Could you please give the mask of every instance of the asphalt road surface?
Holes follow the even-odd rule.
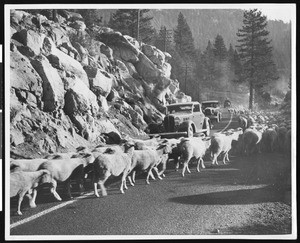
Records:
[[[84,195],[69,201],[58,202],[48,193],[42,191],[38,194],[37,203],[37,208],[28,208],[28,201],[24,199],[23,216],[14,215],[16,204],[11,201],[10,236],[49,235],[75,235],[98,236],[113,236],[128,235],[134,237],[160,236],[191,235],[242,235],[287,234],[291,233],[291,200],[290,175],[282,173],[287,167],[287,162],[283,155],[275,154],[263,154],[248,158],[230,156],[231,163],[212,167],[210,160],[205,160],[206,168],[197,173],[195,163],[190,166],[191,174],[186,173],[185,177],[181,177],[181,169],[176,172],[171,161],[166,171],[166,177],[162,180],[150,180],[150,186],[145,183],[145,174],[141,174],[136,181],[136,185],[132,187],[128,183],[128,188],[123,195],[119,192],[120,180],[112,180],[107,185],[108,196],[97,198],[93,195],[91,185],[87,185],[88,189]],[[212,133],[226,128],[237,128],[236,118],[230,119],[228,112],[221,122],[214,125]],[[251,170],[256,161],[263,161],[258,170]]]

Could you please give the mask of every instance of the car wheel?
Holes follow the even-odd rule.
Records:
[[[187,136],[189,137],[193,137],[194,131],[192,125],[189,125],[189,126],[187,130]]]

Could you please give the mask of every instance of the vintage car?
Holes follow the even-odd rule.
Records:
[[[219,101],[215,100],[210,100],[212,101],[204,101],[200,104],[202,104],[202,109],[206,117],[210,118],[211,121],[216,121],[217,123],[221,121],[222,117],[222,114],[221,114]]]
[[[166,106],[166,114],[164,118],[163,125],[163,132],[159,132],[159,134],[155,134],[164,137],[175,137],[184,136],[191,137],[197,134],[203,133],[207,136],[211,135],[210,134],[210,130],[211,126],[210,119],[204,115],[202,111],[201,106],[199,102],[189,102],[185,103],[177,103]],[[150,135],[154,135],[155,131],[155,126],[152,125],[152,132],[150,128]]]

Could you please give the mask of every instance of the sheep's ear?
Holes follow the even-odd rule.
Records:
[[[203,133],[201,133],[200,136],[201,138],[205,138],[205,134]]]
[[[91,153],[87,153],[83,155],[83,158],[87,158],[93,155]]]
[[[165,144],[160,144],[157,149],[158,150],[162,149],[163,148],[167,147],[167,145]]]
[[[43,170],[42,176],[43,175],[47,174],[50,175],[50,171],[46,170]]]

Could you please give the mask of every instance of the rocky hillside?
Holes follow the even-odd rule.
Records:
[[[63,10],[59,10],[56,21],[49,20],[46,16],[39,14],[32,14],[14,9],[11,13],[10,26],[11,35],[10,52],[10,131],[11,153],[12,157],[40,157],[48,153],[60,152],[74,150],[79,146],[94,146],[100,143],[115,143],[128,136],[135,137],[146,137],[147,124],[160,122],[163,118],[164,105],[168,102],[175,102],[191,99],[178,90],[179,84],[170,79],[171,66],[167,61],[172,57],[152,46],[137,42],[134,38],[127,36],[108,28],[102,27],[87,29],[82,17],[78,14]]]

